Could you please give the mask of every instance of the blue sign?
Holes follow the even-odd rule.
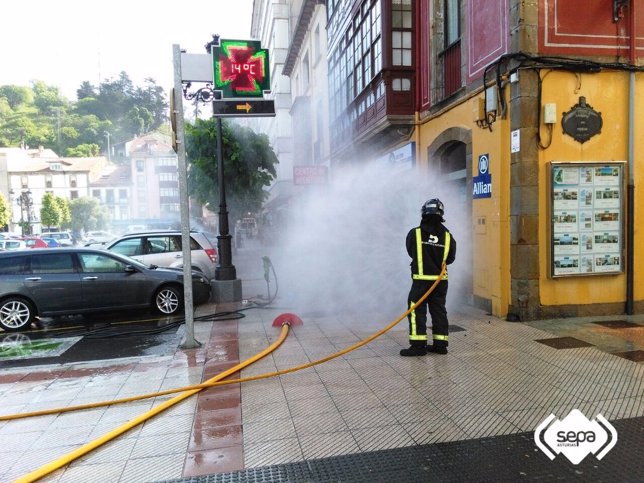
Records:
[[[473,199],[487,198],[491,198],[492,192],[492,180],[491,175],[489,172],[489,159],[488,154],[481,154],[478,159],[478,169],[479,175],[473,178]]]

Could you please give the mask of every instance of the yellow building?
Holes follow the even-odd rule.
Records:
[[[578,11],[581,18],[560,20],[563,25],[578,25],[575,35],[591,38],[591,29],[609,26],[624,36],[607,40],[610,46],[560,43],[549,32],[546,1],[533,2],[510,2],[520,12],[510,15],[508,52],[486,65],[483,79],[467,84],[467,63],[461,63],[462,88],[440,104],[418,111],[414,136],[420,168],[465,186],[464,208],[471,212],[472,259],[471,284],[474,304],[512,321],[571,316],[643,313],[644,309],[643,213],[642,205],[644,174],[644,70],[642,66],[643,42],[635,42],[635,14],[644,9],[633,2],[616,13],[619,17],[595,18],[596,27],[586,20],[583,9]],[[460,38],[460,51],[472,52],[467,43],[475,40],[474,36]],[[570,16],[572,11],[561,8],[557,13]]]

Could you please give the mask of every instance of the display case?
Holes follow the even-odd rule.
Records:
[[[623,273],[624,193],[624,162],[599,163],[551,162],[549,167],[550,203],[550,277],[617,274]]]

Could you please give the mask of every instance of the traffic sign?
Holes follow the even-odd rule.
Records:
[[[274,100],[240,100],[236,101],[226,100],[216,100],[212,102],[213,106],[213,116],[218,117],[270,117],[275,116],[275,105]]]

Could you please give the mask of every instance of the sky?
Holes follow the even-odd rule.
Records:
[[[29,86],[33,80],[41,80],[48,85],[58,86],[62,94],[70,100],[76,100],[76,91],[84,80],[96,86],[106,79],[117,79],[121,71],[125,71],[136,86],[142,86],[145,78],[151,77],[168,92],[173,86],[173,45],[177,44],[189,53],[206,53],[204,46],[215,33],[226,39],[251,39],[250,30],[253,0],[183,0],[179,2],[161,2],[157,0],[29,0],[25,2],[8,1],[2,3],[3,26],[0,30],[0,85],[11,84]]]

